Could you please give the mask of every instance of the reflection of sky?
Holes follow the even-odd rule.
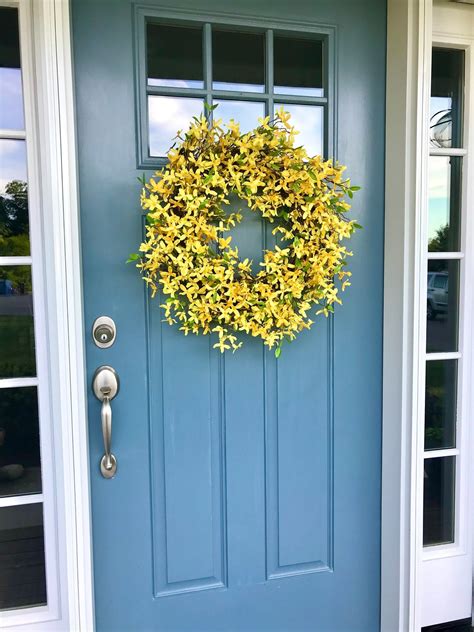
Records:
[[[431,97],[430,102],[430,145],[437,147],[452,147],[452,126],[451,117],[452,99],[449,97]]]
[[[430,99],[430,118],[435,114],[441,111],[446,110],[450,110],[452,107],[452,99],[449,97],[433,97],[433,95]]]
[[[429,198],[429,218],[428,235],[429,239],[435,237],[437,230],[449,223],[450,211],[449,199],[450,193],[450,166],[448,157],[439,157],[431,156],[429,162],[428,180]]]
[[[164,87],[187,88],[203,88],[203,80],[190,80],[174,79],[170,79],[148,78],[148,86]]]
[[[213,113],[214,119],[222,119],[224,123],[228,123],[232,119],[239,123],[242,132],[247,132],[254,128],[258,125],[258,118],[264,116],[264,103],[258,102],[246,102],[230,100],[214,100],[212,104],[219,104]]]
[[[193,116],[200,116],[203,112],[203,102],[201,99],[174,97],[158,96],[148,96],[148,102],[149,124],[149,150],[151,156],[165,156],[173,143],[173,139],[177,134],[178,130],[188,130]]]
[[[22,99],[22,91],[21,70],[16,68],[0,68],[0,129],[23,130],[24,128],[23,106]]]
[[[21,140],[14,140],[0,139],[0,193],[4,192],[6,184],[14,180],[27,181],[26,166],[26,150],[25,141]]]
[[[296,146],[304,145],[307,152],[310,156],[323,154],[323,108],[319,106],[284,104],[283,109],[291,114],[291,118],[290,122],[299,133],[296,137],[295,142]],[[275,104],[275,110],[280,109],[281,104]]]
[[[221,90],[249,92],[256,92],[260,93],[264,92],[264,88],[263,84],[257,85],[259,84],[237,83],[232,83],[217,81],[213,81],[213,90]]]

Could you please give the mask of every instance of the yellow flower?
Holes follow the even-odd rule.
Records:
[[[162,305],[165,320],[171,325],[177,324],[184,334],[214,334],[218,340],[213,346],[221,351],[238,349],[242,343],[237,337],[238,332],[261,338],[267,347],[280,349],[282,340],[293,340],[300,331],[312,327],[311,312],[317,306],[318,312],[327,316],[333,311],[333,304],[342,302],[334,279],[340,281],[341,291],[349,286],[350,273],[345,266],[351,254],[342,242],[351,236],[357,225],[343,217],[350,207],[345,198],[351,182],[342,179],[343,167],[321,158],[308,156],[303,147],[294,148],[296,130],[291,126],[290,115],[281,108],[272,121],[269,116],[259,120],[259,128],[241,135],[239,124],[232,120],[224,129],[220,120],[209,123],[205,117],[195,120],[168,155],[168,165],[152,177],[141,192],[141,206],[147,213],[146,237],[139,249],[140,256],[138,267],[153,296],[159,291],[168,298]],[[242,220],[241,213],[224,213],[231,193],[237,193],[252,210],[274,224],[275,248],[267,251],[254,274],[250,259],[239,260],[239,254],[228,232]]]

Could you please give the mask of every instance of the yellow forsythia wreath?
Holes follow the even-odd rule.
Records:
[[[159,289],[167,298],[163,306],[167,323],[178,324],[185,334],[216,333],[219,340],[214,346],[222,350],[237,349],[242,343],[236,334],[243,332],[262,339],[269,349],[276,345],[278,357],[283,340],[293,340],[297,333],[312,326],[310,311],[318,305],[317,314],[333,312],[333,303],[341,303],[334,277],[342,281],[342,289],[349,284],[345,258],[351,254],[340,241],[350,237],[358,225],[344,216],[351,206],[345,201],[346,193],[350,198],[356,188],[342,178],[344,168],[318,156],[309,157],[304,148],[295,146],[295,131],[290,122],[290,115],[281,109],[271,121],[269,117],[259,120],[259,127],[247,133],[241,133],[238,123],[231,121],[225,128],[219,119],[211,123],[204,117],[195,117],[186,133],[178,133],[176,145],[168,152],[168,164],[144,185],[140,204],[147,213],[146,238],[140,247],[140,253],[132,256],[154,296]],[[252,272],[253,261],[242,260],[229,232],[242,218],[238,211],[225,209],[232,193],[274,225],[273,232],[278,242],[274,249],[265,250],[257,272]]]

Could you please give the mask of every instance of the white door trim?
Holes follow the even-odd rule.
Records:
[[[386,180],[384,407],[382,530],[382,596],[381,629],[385,631],[416,631],[415,595],[416,569],[415,524],[419,519],[415,511],[414,494],[416,441],[412,421],[418,390],[414,382],[414,341],[418,335],[415,295],[419,282],[416,247],[423,187],[421,131],[425,114],[423,104],[431,31],[431,0],[388,0],[387,117]],[[85,366],[78,194],[70,17],[68,0],[44,0],[33,4],[36,84],[41,148],[42,189],[42,207],[45,214],[45,238],[51,258],[48,278],[53,297],[49,315],[57,326],[57,345],[59,350],[58,391],[62,403],[61,418],[62,463],[64,486],[63,510],[68,524],[63,537],[68,560],[68,596],[71,630],[92,631],[94,626],[88,447],[87,436]]]
[[[388,0],[386,123],[384,323],[383,448],[382,465],[382,572],[381,631],[419,632],[420,628],[418,608],[419,582],[419,536],[422,517],[419,512],[419,445],[420,437],[416,422],[420,396],[418,362],[418,352],[420,335],[419,290],[422,281],[420,265],[423,206],[425,202],[426,174],[427,130],[430,81],[432,0]]]
[[[64,515],[66,522],[64,537],[67,560],[69,630],[93,631],[94,625],[91,526],[85,371],[85,362],[80,235],[77,171],[70,7],[68,0],[47,0],[33,3],[33,17],[36,60],[39,129],[43,132],[40,138],[44,187],[42,205],[44,214],[45,237],[49,245],[50,273],[47,278],[54,287],[54,316],[57,332],[58,384],[55,401],[61,401],[61,428],[63,461],[62,478],[64,485]]]
[[[88,449],[86,413],[85,365],[80,246],[74,109],[69,4],[68,0],[10,0],[10,5],[19,7],[27,139],[30,194],[42,237],[42,264],[45,283],[45,320],[46,340],[40,342],[47,348],[50,377],[50,399],[53,403],[49,425],[52,436],[52,449],[46,456],[53,469],[56,515],[50,525],[57,541],[55,555],[47,557],[47,573],[55,576],[48,583],[48,588],[58,585],[53,594],[48,594],[48,606],[0,613],[1,627],[16,631],[21,626],[40,631],[64,630],[91,632],[94,626]],[[45,525],[46,538],[50,528]]]

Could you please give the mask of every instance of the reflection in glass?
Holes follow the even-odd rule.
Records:
[[[203,88],[203,57],[202,28],[164,25],[163,24],[147,23],[147,60],[148,86],[157,86],[199,88]]]
[[[0,51],[0,129],[23,130],[24,126],[21,71],[20,66],[19,32],[18,23],[18,9],[9,7],[0,7],[0,40],[1,44]]]
[[[204,108],[202,99],[160,96],[148,96],[148,103],[149,129],[149,152],[150,156],[166,156],[170,148],[173,144],[178,131],[188,129],[193,116],[201,116]]]
[[[41,503],[0,508],[0,558],[2,562],[0,588],[0,609],[10,609],[45,604],[47,600],[46,587],[43,521],[43,508]]]
[[[26,182],[27,178],[26,157],[26,146],[24,140],[0,139],[0,193],[4,193],[8,184],[14,181],[19,181]]]
[[[212,38],[213,88],[221,90],[231,90],[264,92],[264,34],[250,33],[213,29]]]
[[[454,541],[455,477],[455,457],[438,457],[424,460],[424,490],[423,533],[423,546],[451,543]]]
[[[318,155],[323,155],[323,119],[324,109],[320,106],[285,104],[281,105],[275,105],[275,110],[282,108],[291,114],[291,123],[299,132],[295,140],[296,146],[304,145],[309,156]]]
[[[454,352],[458,350],[458,322],[459,300],[459,260],[429,260],[428,265],[427,294],[427,352]]]
[[[265,110],[264,103],[258,102],[246,102],[231,100],[214,100],[213,104],[218,104],[218,106],[214,111],[214,119],[222,119],[224,123],[228,123],[232,119],[239,123],[241,132],[246,132],[254,128],[258,125],[258,118],[264,117]]]
[[[428,250],[434,252],[459,252],[460,242],[461,171],[462,159],[458,157],[430,156],[429,163],[428,183],[429,203]]]
[[[437,148],[460,147],[462,143],[462,101],[464,66],[464,51],[460,50],[438,49],[433,49],[432,56],[432,70],[430,116],[430,146]]]
[[[5,266],[0,268],[0,378],[25,377],[32,377],[36,375],[33,313],[33,305],[31,271],[30,266]]]
[[[0,388],[0,496],[14,496],[41,492],[41,473],[37,393],[36,387],[23,387],[19,388]]]
[[[425,450],[450,448],[455,447],[457,388],[457,360],[429,360],[426,365],[425,421]]]
[[[322,64],[322,41],[312,39],[275,35],[274,40],[274,92],[281,94],[292,94],[314,96],[324,96]]]
[[[0,144],[0,256],[24,256],[29,254],[28,195],[26,179],[26,157],[24,141],[1,139]]]

